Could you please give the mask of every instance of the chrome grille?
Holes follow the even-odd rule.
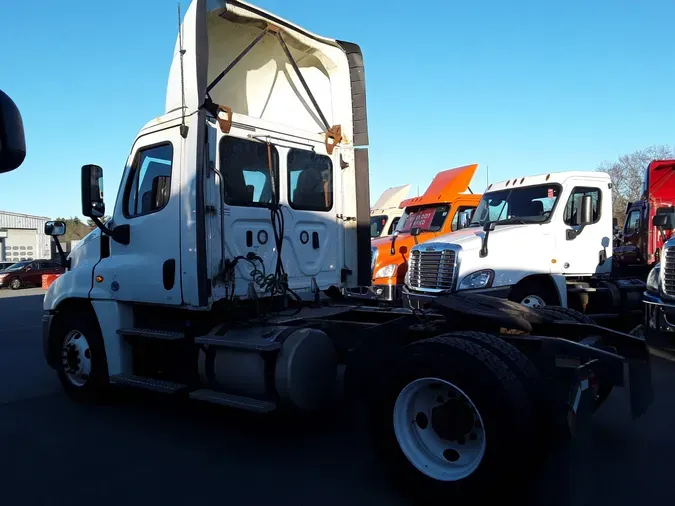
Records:
[[[448,249],[428,251],[413,249],[410,254],[407,277],[408,277],[408,286],[414,290],[429,291],[450,291],[454,286],[457,254],[454,250]]]
[[[663,288],[665,293],[669,295],[675,296],[675,248],[665,248],[662,261]]]

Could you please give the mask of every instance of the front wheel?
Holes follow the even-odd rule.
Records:
[[[10,281],[10,285],[11,289],[16,290],[20,289],[22,285],[22,283],[20,279],[19,278],[15,278]]]
[[[558,304],[558,296],[554,289],[546,281],[535,279],[527,279],[522,281],[514,287],[509,295],[508,299],[521,304],[527,307],[538,308]]]
[[[397,484],[419,499],[431,499],[441,493],[457,499],[479,497],[499,483],[508,483],[512,471],[518,467],[524,474],[532,453],[532,407],[523,387],[511,370],[495,354],[472,342],[447,336],[441,336],[408,345],[395,371],[389,371],[390,377],[382,395],[373,403],[372,432],[376,447]]]
[[[70,315],[64,315],[53,337],[57,342],[53,349],[59,353],[57,364],[57,371],[59,378],[66,393],[70,398],[79,402],[95,402],[104,398],[108,384],[108,375],[105,351],[101,334],[98,323],[92,314],[83,311],[75,318]]]

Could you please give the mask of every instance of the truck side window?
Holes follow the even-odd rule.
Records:
[[[564,224],[572,226],[576,221],[576,216],[579,211],[580,213],[581,199],[583,196],[590,195],[592,200],[592,223],[597,223],[600,218],[601,192],[599,188],[579,187],[575,187],[572,192],[565,207],[564,218]]]
[[[224,181],[224,195],[225,201],[228,205],[243,206],[262,206],[278,202],[279,183],[278,185],[278,153],[275,147],[265,143],[231,137],[224,137],[221,141],[219,146],[220,168]],[[267,159],[271,154],[271,160]],[[270,172],[274,173],[272,178]]]
[[[316,154],[311,151],[293,148],[289,150],[287,161],[288,175],[288,198],[291,208],[300,210],[329,211],[333,206],[333,191],[332,186],[333,174],[332,161],[328,156]]]
[[[137,152],[127,186],[125,201],[125,215],[129,218],[152,213],[161,210],[168,203],[170,196],[171,177],[173,150],[171,143],[166,143],[141,149]]]
[[[397,225],[400,220],[399,216],[395,218],[393,218],[392,222],[388,230],[387,235],[392,235],[395,230]]]
[[[456,231],[458,227],[459,223],[459,218],[461,213],[467,211],[476,209],[476,206],[460,206],[455,213],[451,224],[451,231]]]
[[[626,224],[625,226],[624,233],[634,233],[640,230],[640,209],[633,209],[629,214],[626,220]]]

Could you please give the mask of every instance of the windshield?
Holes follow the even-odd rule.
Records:
[[[523,224],[544,222],[548,220],[561,191],[560,185],[552,184],[501,190],[484,194],[472,219],[471,226],[482,226],[488,221],[500,224],[508,224],[519,223]]]
[[[436,206],[430,206],[414,208],[406,208],[406,209],[396,229],[402,233],[408,233],[413,228],[418,227],[424,232],[437,232],[441,229],[449,213],[450,205],[438,205]]]
[[[378,215],[376,216],[370,216],[370,234],[371,238],[375,238],[380,236],[386,224],[387,220],[387,215]]]
[[[32,262],[28,261],[25,261],[23,262],[16,263],[10,266],[5,269],[6,272],[16,271],[20,270]]]

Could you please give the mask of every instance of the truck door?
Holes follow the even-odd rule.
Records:
[[[558,250],[557,255],[563,258],[556,258],[556,263],[562,263],[562,273],[566,275],[589,275],[611,270],[611,263],[606,259],[603,263],[603,258],[609,259],[612,254],[612,231],[611,202],[607,203],[603,200],[609,198],[609,194],[604,194],[599,187],[587,186],[574,186],[567,199],[563,214],[565,236],[561,238],[563,242]],[[577,225],[577,214],[581,212],[581,206],[582,196],[591,196],[592,206],[592,222],[584,227],[578,235],[570,240],[566,232],[571,229],[579,232],[581,227]]]
[[[338,208],[341,204],[335,197],[334,188],[341,186],[339,178],[341,174],[337,157],[339,151],[335,150],[332,157],[328,156],[323,145],[319,144],[314,149],[294,147],[285,150],[286,177],[284,183],[283,198],[288,209],[286,220],[284,255],[289,255],[292,260],[286,268],[289,278],[289,285],[296,290],[310,289],[310,279],[314,278],[318,287],[323,290],[340,283],[340,274],[344,261],[339,253],[342,247],[342,237],[338,232],[337,218]]]
[[[110,240],[110,253],[95,266],[95,280],[91,294],[92,298],[110,298],[122,301],[169,304],[182,304],[181,289],[180,226],[181,221],[180,164],[183,143],[178,126],[140,136],[135,142],[122,181],[113,216],[113,227],[127,224],[130,228],[130,243],[126,245]]]
[[[625,265],[641,263],[642,254],[641,247],[645,246],[641,242],[641,238],[647,230],[642,218],[643,210],[643,206],[632,206],[626,216],[624,226],[622,240],[620,246],[616,248],[616,253],[621,263]]]

